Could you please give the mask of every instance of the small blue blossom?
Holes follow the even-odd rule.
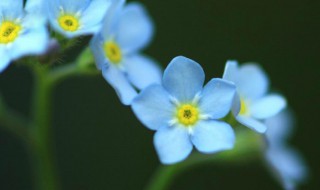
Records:
[[[94,36],[91,42],[91,48],[96,60],[96,64],[98,69],[102,70],[102,73],[107,82],[115,89],[122,103],[126,105],[130,105],[134,97],[137,97],[137,89],[141,90],[153,83],[160,83],[161,81],[162,72],[159,66],[150,58],[140,53],[139,52],[151,41],[153,34],[153,23],[142,5],[137,3],[129,3],[128,5],[124,6],[125,1],[121,0],[114,4],[107,15],[101,32]]]
[[[227,61],[225,69],[223,79],[233,82],[237,87],[237,94],[235,97],[232,109],[233,113],[236,117],[237,121],[246,126],[260,133],[264,133],[267,129],[264,123],[259,120],[266,119],[275,115],[281,111],[282,109],[286,107],[286,100],[281,95],[273,93],[267,94],[269,86],[269,82],[267,77],[263,70],[259,66],[255,64],[246,64],[239,67],[236,61]]]
[[[307,173],[307,169],[304,162],[299,153],[287,145],[286,142],[292,131],[293,123],[291,112],[286,110],[281,112],[277,115],[270,118],[266,120],[266,124],[268,128],[267,132],[265,134],[267,142],[267,148],[265,154],[266,160],[271,167],[277,175],[278,178],[286,190],[291,190],[296,189],[297,184],[302,182],[306,179]]]
[[[95,34],[100,30],[101,26],[101,22],[108,11],[111,5],[114,0],[50,0],[46,3],[48,12],[49,20],[53,28],[65,36],[70,38],[82,35]]]
[[[227,115],[230,110],[235,93],[235,86],[229,82],[222,79],[212,79],[203,87],[205,76],[204,72],[199,64],[187,58],[181,56],[173,59],[164,72],[162,85],[152,85],[143,90],[133,101],[132,106],[133,111],[140,121],[148,128],[152,130],[156,130],[154,137],[154,144],[160,160],[164,164],[172,164],[184,160],[191,152],[194,145],[201,153],[212,153],[233,148],[235,140],[235,135],[233,130],[229,124],[218,120]]]
[[[43,22],[38,19],[36,14],[25,12],[23,5],[23,0],[1,0],[0,3],[0,72],[2,72],[10,63],[12,61],[27,55],[38,55],[44,53],[46,50],[48,42],[48,34],[45,26]]]

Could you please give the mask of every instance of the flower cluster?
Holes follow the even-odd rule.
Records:
[[[136,3],[130,3],[126,4],[125,0],[27,0],[24,8],[23,0],[1,0],[0,5],[0,73],[13,61],[29,55],[43,55],[50,50],[50,38],[59,37],[68,40],[86,35],[91,35],[90,48],[94,57],[97,69],[101,72],[103,77],[115,90],[122,104],[130,106],[137,117],[147,128],[156,131],[154,137],[154,145],[160,160],[164,164],[174,164],[187,158],[193,150],[193,145],[200,153],[209,154],[232,149],[236,140],[234,126],[245,126],[260,134],[266,133],[268,144],[266,151],[266,158],[279,174],[286,188],[291,188],[295,183],[303,178],[305,172],[299,161],[292,151],[285,146],[287,122],[283,117],[281,112],[286,106],[286,100],[281,94],[269,92],[269,81],[267,76],[260,66],[252,63],[239,66],[236,61],[228,61],[222,78],[213,78],[204,86],[205,75],[201,66],[194,61],[182,56],[177,57],[172,60],[162,74],[162,70],[153,59],[140,52],[151,42],[154,32],[154,25],[143,5]],[[50,36],[47,23],[55,35]]]

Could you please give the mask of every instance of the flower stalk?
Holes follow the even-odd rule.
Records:
[[[35,84],[33,106],[33,119],[32,134],[35,141],[34,152],[35,161],[36,167],[35,171],[36,179],[36,188],[40,190],[46,189],[47,190],[59,190],[59,185],[55,163],[54,158],[52,138],[51,117],[52,104],[52,99],[51,95],[53,83],[51,83],[48,77],[48,68],[44,67],[34,67]]]

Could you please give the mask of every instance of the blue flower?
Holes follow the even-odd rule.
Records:
[[[154,138],[154,145],[161,162],[165,164],[172,164],[184,160],[191,152],[194,145],[201,153],[212,153],[233,148],[235,139],[235,135],[233,130],[229,124],[219,120],[229,113],[235,93],[235,86],[229,82],[221,79],[212,79],[203,87],[205,77],[204,72],[199,64],[187,58],[179,56],[173,59],[166,69],[163,76],[162,85],[152,85],[144,90],[133,100],[132,107],[135,114],[142,123],[148,128],[156,131]]]
[[[122,103],[126,105],[131,104],[133,98],[137,96],[136,88],[140,90],[154,83],[160,83],[161,81],[162,72],[158,65],[150,58],[139,53],[151,40],[153,33],[153,24],[143,6],[137,3],[131,3],[123,7],[125,1],[121,0],[114,4],[107,15],[101,32],[94,36],[91,42],[91,48],[96,60],[96,64],[98,69],[102,70],[102,73],[107,82],[115,89]]]
[[[49,0],[47,5],[49,20],[53,28],[65,36],[69,38],[76,37],[76,36],[92,34],[96,33],[100,30],[101,26],[101,22],[106,13],[108,12],[109,8],[114,0]]]
[[[227,61],[224,73],[223,78],[234,83],[237,87],[237,95],[235,97],[232,109],[233,113],[236,117],[237,121],[246,126],[260,133],[264,133],[267,129],[264,123],[259,120],[266,119],[275,115],[281,111],[282,109],[286,107],[286,101],[281,95],[273,93],[271,94],[267,94],[269,86],[269,82],[267,77],[263,70],[259,66],[255,64],[246,64],[240,67],[238,66],[237,62],[233,61]]]
[[[282,184],[285,189],[289,190],[296,189],[297,184],[302,182],[306,179],[307,175],[307,169],[303,160],[299,153],[287,145],[286,142],[292,131],[293,124],[291,112],[285,110],[277,115],[270,118],[266,120],[266,124],[268,129],[265,135],[267,140],[268,146],[265,153],[266,160],[271,167],[277,175],[278,179]]]
[[[12,61],[27,55],[38,55],[44,53],[47,47],[48,41],[48,34],[46,29],[44,23],[38,20],[37,16],[31,13],[25,13],[23,6],[23,0],[1,0],[0,3],[0,72],[2,72],[9,64]]]

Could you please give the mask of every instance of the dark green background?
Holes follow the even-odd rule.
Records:
[[[301,189],[320,189],[319,180],[320,175],[319,152],[320,154],[319,98],[320,12],[320,0],[271,0],[267,1],[247,0],[181,0],[159,1],[143,0],[156,24],[156,36],[146,53],[158,60],[164,68],[172,58],[178,55],[183,55],[198,61],[205,70],[207,80],[213,77],[221,77],[226,59],[236,59],[242,62],[254,61],[260,63],[269,75],[274,89],[281,91],[287,98],[290,106],[296,113],[298,125],[292,138],[292,145],[299,149],[306,159],[310,170],[310,179]],[[139,190],[143,188],[159,164],[152,142],[153,133],[141,125],[129,108],[121,105],[113,90],[99,75],[98,77],[80,77],[67,80],[57,87],[54,94],[54,108],[53,112],[55,148],[63,187],[69,190],[135,189]],[[281,189],[260,160],[242,165],[216,165],[206,166],[188,172],[182,175],[174,182],[172,189],[266,189]],[[23,190],[32,189],[31,169],[25,149],[16,138],[1,130],[0,135],[0,189],[9,190]],[[10,106],[28,117],[32,90],[32,77],[26,68],[13,65],[0,75],[0,92]]]

